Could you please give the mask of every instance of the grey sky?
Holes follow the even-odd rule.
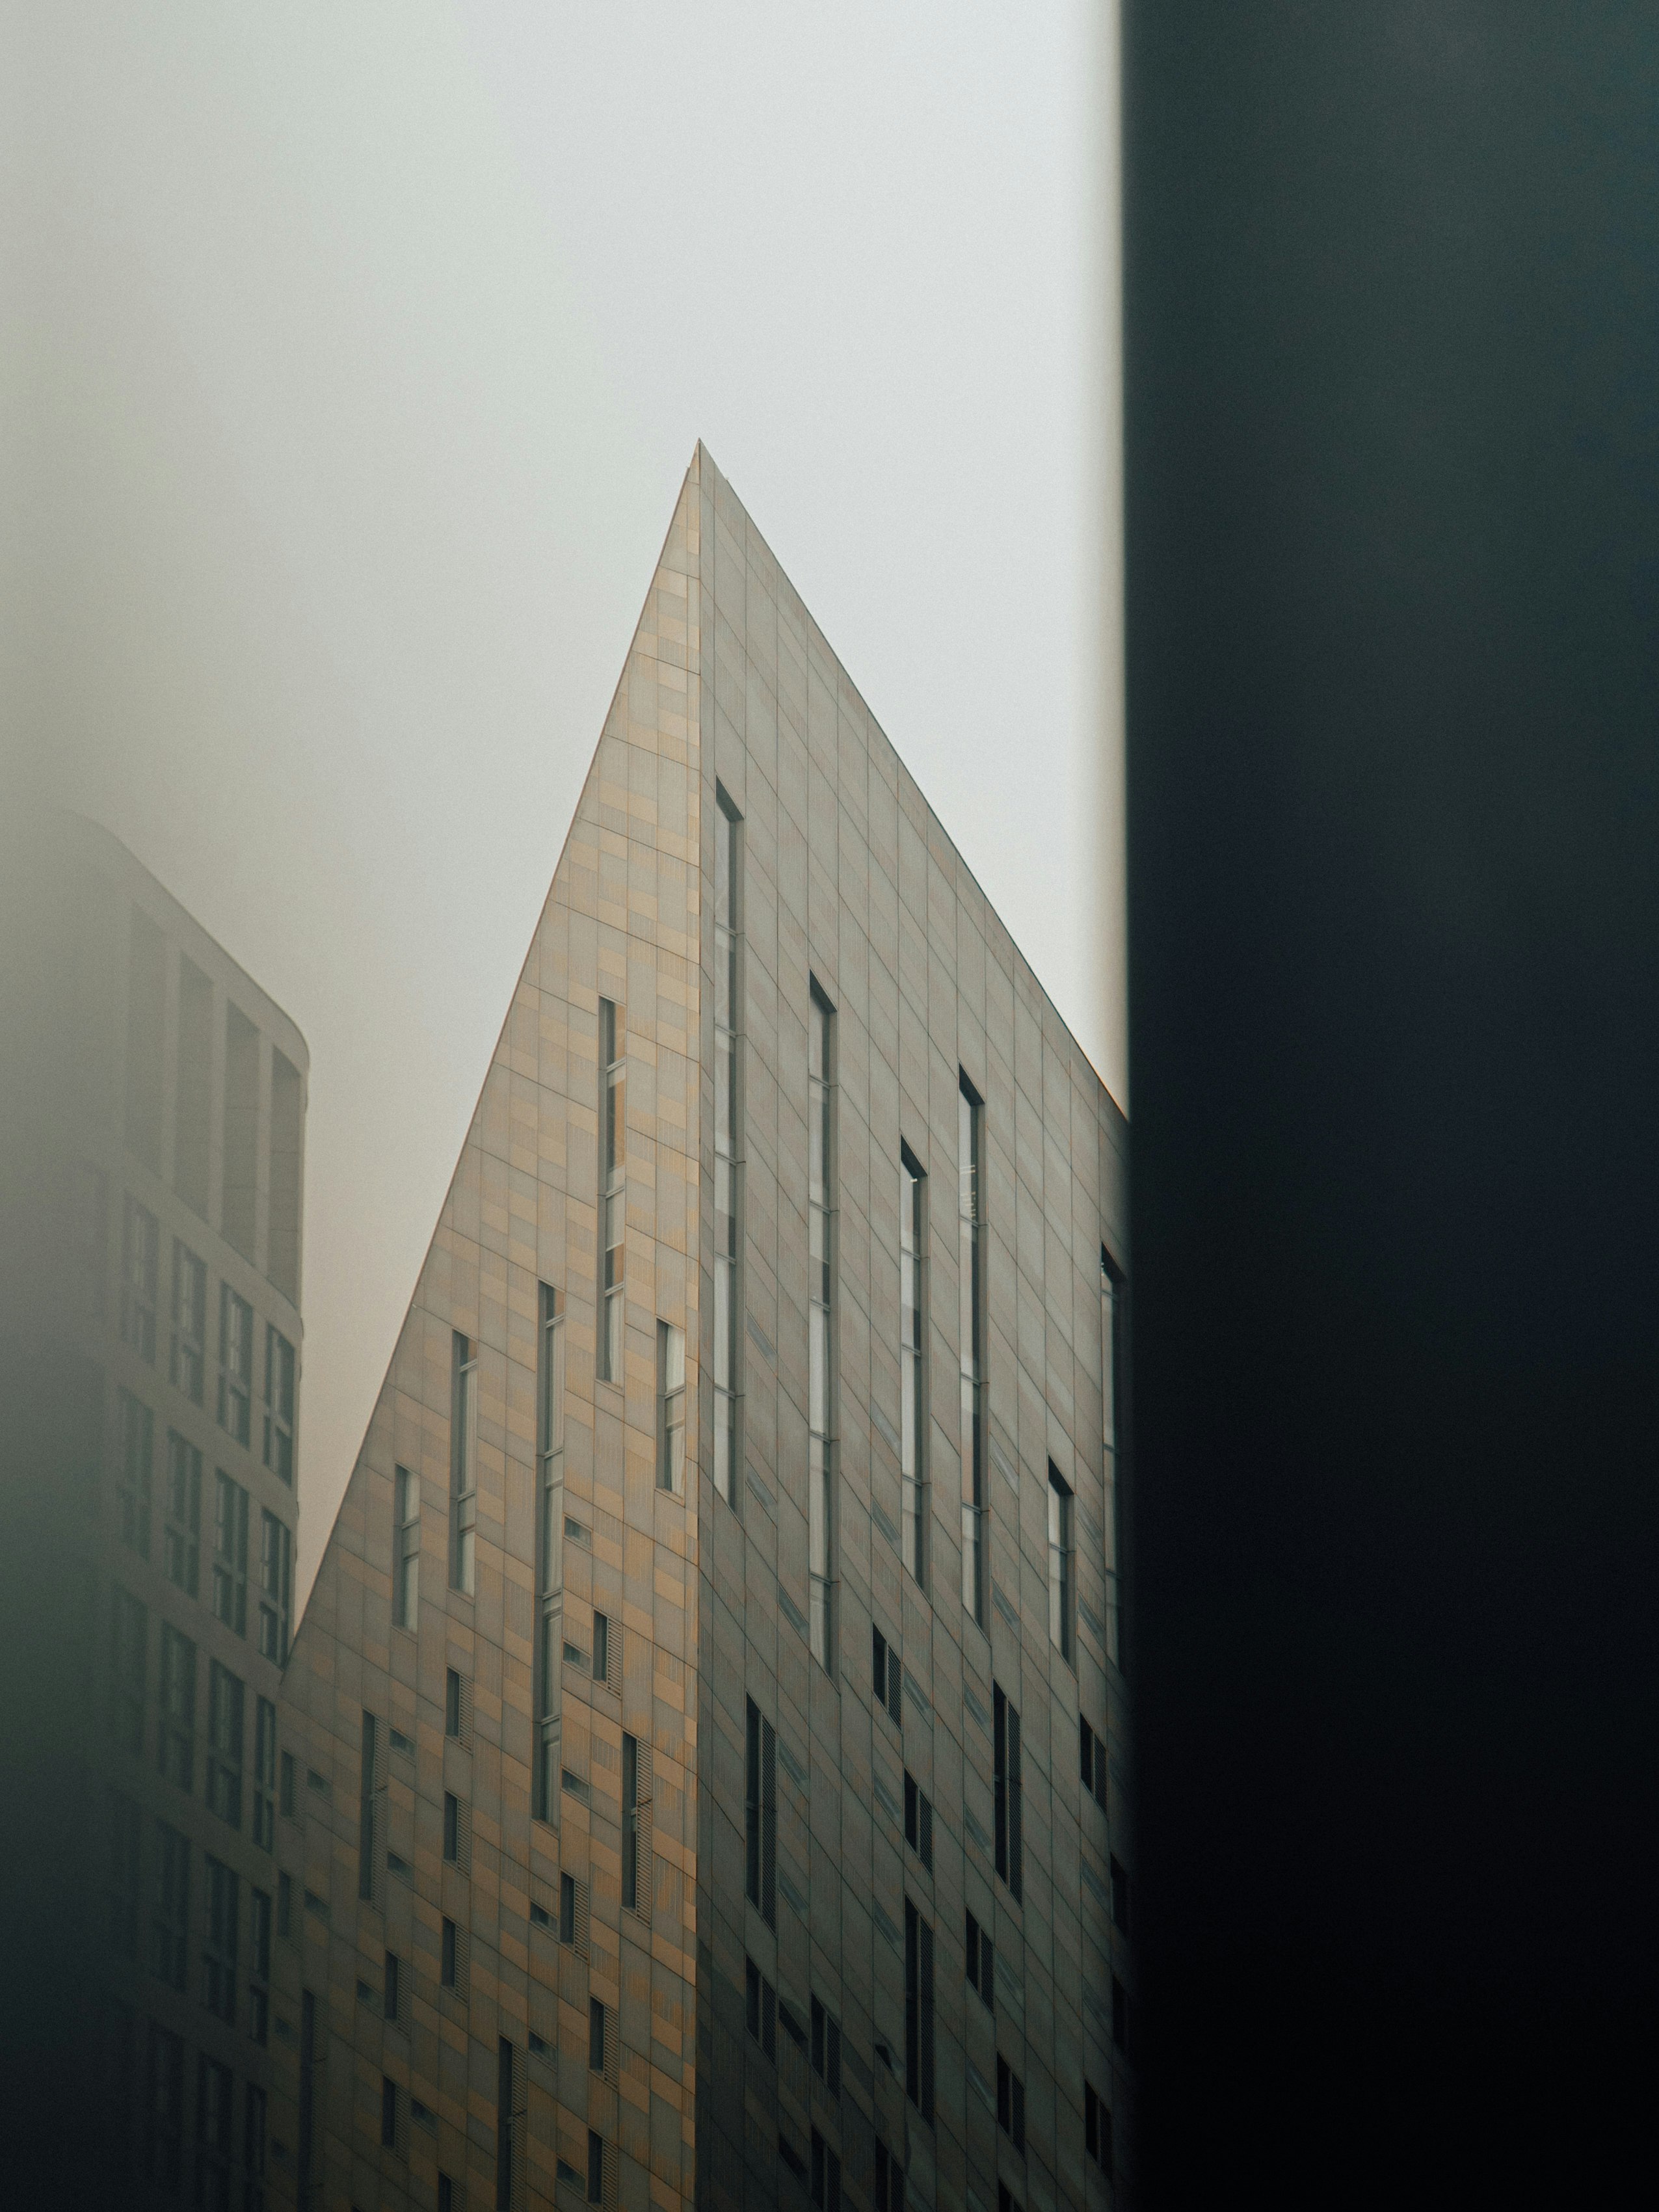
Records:
[[[551,4],[81,7],[33,10],[31,69],[5,176],[31,313],[5,374],[34,429],[8,457],[23,527],[7,552],[6,678],[15,700],[47,731],[66,795],[107,823],[294,1016],[311,1045],[301,1576],[307,1585],[392,1343],[696,439],[704,438],[1115,1094],[1126,1098],[1116,797],[1111,574],[1100,523],[1107,464],[1098,380],[1108,350],[1103,10],[1084,4]]]

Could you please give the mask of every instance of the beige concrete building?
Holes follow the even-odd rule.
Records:
[[[1082,2207],[1128,2198],[1126,1723],[1117,1654],[1115,1370],[1124,1273],[1124,1122],[734,495],[700,448],[688,474],[611,708],[283,1680],[273,2130],[300,2204],[361,2212],[541,2205]]]

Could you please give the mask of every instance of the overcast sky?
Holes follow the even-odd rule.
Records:
[[[31,311],[6,364],[9,405],[30,428],[5,459],[18,532],[6,552],[5,680],[52,738],[61,789],[114,830],[297,1021],[310,1042],[301,1566],[307,1587],[374,1398],[696,439],[708,445],[1115,1095],[1126,1099],[1116,769],[1112,577],[1100,376],[1110,348],[1103,9],[963,0],[425,4],[54,3],[28,11],[32,68],[15,73],[3,168]]]

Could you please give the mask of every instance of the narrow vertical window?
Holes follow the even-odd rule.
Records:
[[[1073,1492],[1050,1461],[1047,1500],[1049,1599],[1049,1632],[1052,1644],[1069,1663],[1073,1662]]]
[[[204,1964],[204,2001],[209,2011],[225,2021],[234,2023],[236,2014],[236,1979],[239,1923],[239,1879],[236,1872],[209,1854],[204,1860],[207,1881],[207,1923]]]
[[[775,1732],[750,1698],[747,1703],[746,1786],[746,1893],[769,1926],[775,1926],[775,1858],[776,1824]]]
[[[477,1376],[476,1347],[467,1337],[456,1331],[453,1334],[452,1416],[452,1485],[450,1582],[453,1589],[470,1595],[474,1591],[477,1504]]]
[[[622,1827],[622,1902],[626,1910],[642,1911],[641,1880],[642,1784],[641,1748],[637,1737],[625,1732],[623,1737]]]
[[[204,1403],[207,1279],[205,1263],[176,1238],[173,1247],[172,1323],[169,1370],[171,1382],[198,1406]]]
[[[598,1340],[599,1378],[616,1383],[623,1382],[624,1230],[625,1224],[625,1071],[621,1022],[615,1001],[601,997],[599,1005],[600,1281]]]
[[[264,2184],[267,2168],[267,2094],[264,2088],[251,2081],[246,2085],[244,2146],[245,2179],[244,2189],[245,2212],[265,2212],[266,2200]]]
[[[256,1698],[252,1832],[255,1844],[268,1852],[274,1851],[277,1753],[276,1708],[274,1703],[262,1697]]]
[[[144,1735],[144,1704],[147,1686],[148,1607],[118,1584],[112,1589],[111,1613],[109,1720],[112,1733],[119,1748],[135,1754],[143,1753]]]
[[[509,2212],[514,2202],[519,2135],[518,2112],[520,2100],[517,2084],[522,2069],[514,2043],[502,2037],[498,2041],[497,2145],[495,2196],[496,2212]]]
[[[241,1825],[245,1687],[241,1680],[214,1659],[210,1665],[209,1740],[207,1797],[210,1808],[234,1829]]]
[[[738,1406],[743,1326],[739,1267],[742,1243],[743,1019],[741,823],[728,797],[717,786],[714,827],[714,1470],[718,1493],[734,1506],[739,1503]]]
[[[538,1623],[535,1692],[536,1723],[535,1765],[532,1780],[532,1809],[536,1818],[550,1824],[556,1818],[558,1798],[558,1747],[560,1730],[562,1618],[561,1553],[563,1458],[563,1322],[553,1286],[540,1285],[540,1325],[538,1365],[538,1482],[537,1546]]]
[[[372,1900],[374,1894],[376,1850],[375,1794],[375,1774],[378,1744],[378,1724],[376,1717],[365,1710],[362,1715],[358,1894],[361,1899]]]
[[[163,1776],[188,1793],[193,1787],[193,1735],[196,1705],[196,1644],[165,1621],[161,1625],[160,1652],[158,1764]]]
[[[159,1255],[159,1227],[155,1216],[129,1194],[125,1211],[121,1316],[121,1338],[152,1365],[155,1361]]]
[[[401,1465],[394,1470],[394,1573],[393,1620],[396,1626],[414,1631],[418,1620],[421,1534],[419,1475]]]
[[[959,1078],[958,1111],[959,1204],[959,1323],[961,1395],[963,1593],[964,1604],[981,1626],[985,1620],[984,1527],[986,1499],[986,1450],[983,1360],[983,1224],[982,1106],[964,1074]]]
[[[591,1996],[589,2010],[589,2040],[588,2065],[591,2070],[603,2075],[605,2066],[605,2008],[599,1999]]]
[[[294,1480],[295,1370],[295,1346],[272,1324],[266,1324],[264,1386],[263,1455],[264,1465],[291,1487]]]
[[[1101,1282],[1103,1343],[1103,1449],[1106,1494],[1105,1550],[1107,1656],[1121,1668],[1124,1660],[1121,1520],[1122,1475],[1120,1446],[1123,1375],[1124,1279],[1103,1244],[1101,1250]]]
[[[994,1686],[994,1756],[995,1851],[996,1870],[1017,1899],[1022,1895],[1022,1794],[1019,1715],[999,1685]]]
[[[198,1595],[203,1462],[200,1449],[176,1431],[169,1431],[167,1441],[167,1507],[163,1565],[169,1580],[191,1597]]]
[[[659,1488],[678,1494],[684,1488],[685,1426],[685,1340],[684,1329],[666,1322],[658,1322],[659,1409]]]
[[[204,2205],[229,2205],[231,2191],[231,2168],[234,2151],[234,2082],[231,2069],[203,2055],[199,2057],[197,2108],[198,2148],[197,2176],[198,2202]]]
[[[591,1669],[592,1680],[600,1683],[609,1683],[611,1671],[611,1623],[609,1616],[601,1612],[596,1612],[593,1616],[592,1643]]]
[[[253,1314],[252,1306],[232,1290],[228,1283],[221,1283],[217,1421],[240,1445],[248,1446],[251,1441],[251,1414],[253,1367]]]
[[[833,1671],[834,1636],[836,1415],[834,1301],[836,1206],[834,1012],[813,982],[809,1016],[809,1541],[810,1632],[812,1654],[827,1671]]]
[[[155,1887],[151,1929],[151,1971],[167,1985],[183,1991],[186,1984],[188,1932],[190,1921],[190,1844],[184,1836],[164,1821],[155,1822]]]
[[[136,1802],[113,1789],[109,1792],[110,1840],[108,1895],[108,1924],[111,1946],[119,1957],[137,1957],[140,1893],[140,1812]]]
[[[246,1635],[248,1493],[222,1469],[216,1472],[215,1540],[212,1579],[214,1611],[220,1620],[237,1635]]]
[[[926,1379],[925,1175],[907,1146],[901,1147],[899,1182],[901,1281],[901,1414],[902,1550],[904,1565],[921,1588],[927,1586],[927,1505],[926,1449],[927,1429]]]
[[[255,2042],[263,2045],[268,2043],[270,1995],[271,1972],[272,1900],[269,1893],[255,1888],[250,1891],[250,2032]]]
[[[143,1558],[149,1558],[152,1473],[154,1452],[154,1415],[151,1409],[124,1388],[119,1390],[120,1451],[118,1495],[123,1540]]]
[[[386,2021],[395,2023],[399,2020],[401,1964],[398,1954],[386,1950],[384,1956],[383,2014]]]
[[[928,2124],[933,2123],[934,2078],[933,1959],[933,1929],[907,1898],[905,1908],[906,2093]]]
[[[286,1664],[290,1638],[292,1600],[292,1533],[276,1515],[261,1508],[259,1646],[262,1655],[279,1667]]]

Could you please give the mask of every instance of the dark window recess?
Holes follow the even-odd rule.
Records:
[[[450,2176],[440,2172],[437,2178],[437,2212],[459,2212],[454,2183]]]
[[[383,1996],[384,2016],[388,2022],[395,2022],[399,2019],[401,1965],[398,1955],[389,1951],[385,1954]]]
[[[1022,1794],[1019,1715],[1000,1686],[994,1686],[994,1741],[996,1870],[1017,1899],[1022,1896]]]
[[[280,1756],[280,1808],[284,1817],[295,1818],[295,1761],[293,1753],[284,1752]]]
[[[532,2055],[541,2057],[550,2056],[550,2047],[547,2039],[532,2029],[528,2031],[527,2039],[529,2052]]]
[[[777,2007],[775,1990],[768,1978],[762,1974],[752,1960],[745,1960],[746,2018],[748,2031],[769,2059],[775,2059],[776,2044],[775,2033]]]
[[[998,2212],[1024,2212],[1024,2209],[1006,2184],[1000,2181],[998,2193]]]
[[[574,1875],[562,1873],[560,1880],[559,1939],[562,1942],[574,1946],[577,1939],[577,1905],[576,1883]]]
[[[592,1677],[597,1683],[608,1683],[610,1679],[611,1623],[607,1615],[596,1612],[593,1617],[593,1633],[592,1666]]]
[[[838,2154],[830,2147],[817,2130],[813,2129],[811,2139],[811,2202],[821,2212],[841,2212],[841,2164]]]
[[[1103,1811],[1107,1802],[1107,1756],[1104,1738],[1084,1718],[1079,1718],[1080,1779],[1084,1793],[1094,1795]]]
[[[1109,2178],[1113,2170],[1113,2125],[1111,2112],[1092,2086],[1085,2084],[1085,2152]]]
[[[884,1705],[894,1722],[902,1725],[902,1669],[899,1655],[888,1643],[882,1632],[872,1625],[872,1679],[877,1705]]]
[[[780,1997],[777,2006],[778,2024],[804,2056],[807,2049],[808,2037],[805,2027],[786,2001]]]
[[[1130,2045],[1129,1998],[1127,1988],[1115,1973],[1111,1984],[1112,2033],[1114,2044],[1127,2055]]]
[[[446,1917],[441,1922],[441,1984],[445,1988],[454,1990],[457,1981],[458,1932],[455,1922]]]
[[[747,1705],[745,1820],[746,1835],[746,1894],[758,1907],[768,1926],[775,1926],[776,1769],[775,1730],[750,1698]]]
[[[461,1809],[459,1799],[453,1793],[446,1792],[443,1802],[443,1857],[446,1863],[459,1864],[460,1849]]]
[[[816,1996],[811,2002],[811,2063],[814,2071],[823,2082],[831,2097],[840,2098],[841,2034],[839,2024]]]
[[[874,2212],[904,2212],[904,2185],[903,2168],[896,2154],[890,2151],[885,2143],[878,2141],[875,2149],[874,2176]]]
[[[606,2065],[606,2030],[605,2007],[600,2000],[591,1997],[589,2009],[589,2037],[588,2065],[591,2070],[603,2074]]]
[[[1111,1914],[1114,1923],[1126,1936],[1129,1929],[1129,1874],[1114,1855],[1109,1861],[1109,1876]]]
[[[933,1945],[932,1928],[907,1898],[905,1910],[906,2043],[906,2092],[925,2120],[931,2125],[933,2116],[934,2063],[933,2057]]]
[[[367,1901],[374,1899],[377,1857],[375,1844],[375,1774],[378,1744],[378,1722],[374,1716],[366,1711],[362,1711],[360,1774],[359,1899]]]
[[[552,1916],[545,1906],[532,1901],[528,1908],[531,1924],[550,1929],[552,1925]]]
[[[397,2143],[398,2087],[390,2076],[383,2076],[382,2086],[380,2126],[381,2148],[394,2148]]]
[[[1020,2077],[1015,2074],[1006,2060],[1000,2056],[997,2063],[997,2099],[999,2126],[1009,2137],[1017,2151],[1024,2154],[1025,2142],[1024,2089]]]
[[[966,1976],[969,1984],[974,1988],[988,2010],[994,2011],[994,1955],[993,1940],[988,1931],[981,1928],[970,1911],[966,1917]]]
[[[807,2161],[787,2134],[781,2130],[778,2138],[779,2153],[785,2164],[799,2180],[805,2183],[808,2173]]]
[[[930,1801],[907,1770],[904,1778],[905,1830],[907,1843],[917,1854],[923,1866],[931,1871],[933,1867],[933,1808]]]
[[[588,2134],[587,2201],[595,2203],[602,2203],[604,2195],[604,2141],[596,2130],[590,2129]]]
[[[518,2165],[520,2160],[526,2103],[522,2061],[512,2041],[503,2037],[498,2040],[498,2072],[495,2200],[496,2212],[511,2212]]]
[[[446,1677],[446,1735],[458,1740],[464,1735],[466,1713],[464,1678],[457,1669],[447,1668]]]

